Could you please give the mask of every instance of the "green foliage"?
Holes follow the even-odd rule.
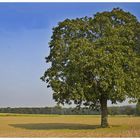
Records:
[[[140,116],[140,99],[139,99],[136,106],[136,115]]]
[[[113,107],[108,107],[108,114],[111,115],[137,115],[135,114],[136,112],[136,107],[134,106],[115,106]]]
[[[111,115],[119,115],[120,112],[119,107],[108,107],[108,114]]]
[[[60,106],[56,106],[52,107],[42,107],[34,108],[36,107],[30,108],[32,107],[24,108],[21,107],[17,108],[0,108],[0,116],[4,115],[3,114],[3,113],[7,113],[7,115],[22,114],[59,114],[63,115],[61,114],[68,115],[98,115],[102,112],[100,110],[98,111],[93,110],[86,107],[82,107],[79,109],[73,108],[75,107],[71,108],[72,107],[68,108],[63,108]],[[140,105],[139,108],[137,108],[134,106],[110,106],[112,107],[108,107],[108,114],[111,115],[135,115],[136,112],[136,115],[140,115],[138,114],[140,111]]]
[[[70,115],[79,115],[77,114],[81,115],[85,114],[86,115],[92,115],[90,114],[95,115],[100,114],[99,111],[94,111],[88,108],[81,108],[77,110],[78,109],[72,108],[63,108],[60,106],[56,106],[52,107],[42,107],[38,108],[40,107],[36,108],[0,108],[0,115],[4,115],[1,113],[7,113],[7,115],[11,115],[12,113],[12,115],[17,113],[20,114],[59,114],[63,115],[61,114]]]
[[[40,78],[47,83],[49,88],[51,86],[53,90],[53,97],[58,103],[65,104],[63,103],[71,104],[72,100],[78,106],[84,105],[92,107],[99,105],[99,101],[102,95],[114,103],[123,101],[127,98],[131,98],[132,101],[136,101],[136,99],[140,97],[139,75],[138,77],[139,68],[140,36],[140,24],[136,17],[131,14],[120,9],[116,8],[110,12],[106,12],[98,13],[92,17],[87,17],[72,19],[73,20],[67,19],[59,23],[57,27],[53,28],[53,33],[52,38],[49,45],[50,49],[50,53],[48,57],[46,57],[46,62],[51,63],[51,67],[45,71],[44,76]]]

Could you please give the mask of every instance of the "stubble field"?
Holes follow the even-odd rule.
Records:
[[[0,114],[0,137],[34,137],[32,138],[39,137],[93,137],[91,138],[98,137],[140,137],[140,117],[120,116],[109,116],[109,122],[111,126],[110,128],[100,128],[99,123],[100,125],[100,116],[90,115],[28,115],[8,114]]]

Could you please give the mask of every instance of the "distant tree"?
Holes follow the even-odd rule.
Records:
[[[108,114],[111,115],[119,115],[120,113],[120,108],[118,107],[109,107],[108,110]]]
[[[140,116],[140,99],[139,99],[136,106],[136,115]]]
[[[135,115],[135,108],[133,108],[130,106],[126,106],[124,111],[126,115]]]
[[[11,108],[9,107],[6,108],[6,113],[10,113],[11,112]]]
[[[45,71],[44,76],[40,77],[43,81],[47,82],[49,88],[51,86],[53,90],[53,97],[57,103],[65,104],[63,103],[71,104],[72,100],[79,108],[82,104],[83,105],[95,108],[100,106],[101,110],[101,127],[108,127],[107,101],[110,100],[114,103],[123,101],[127,98],[131,98],[134,102],[140,95],[140,88],[139,83],[138,69],[140,42],[140,24],[136,17],[130,13],[118,8],[114,8],[111,12],[107,12],[98,13],[93,17],[87,17],[72,19],[73,20],[67,19],[59,23],[57,27],[53,28],[53,32],[52,39],[50,42],[50,53],[48,57],[46,57],[46,62],[51,63],[51,67]]]

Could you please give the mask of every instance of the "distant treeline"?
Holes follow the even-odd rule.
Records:
[[[21,108],[23,107],[15,108],[9,108],[11,107],[4,108],[0,108],[0,113],[12,113],[27,114],[57,114],[72,115],[81,115],[83,114],[88,115],[92,114],[90,115],[94,114],[98,115],[99,113],[99,111],[96,111],[88,109],[83,108],[76,110],[78,109],[72,108],[63,108],[59,106],[54,106],[56,107],[43,107],[33,108],[35,107],[31,108]]]
[[[86,108],[81,108],[78,110],[74,108],[63,108],[59,106],[54,106],[56,107],[43,107],[33,108],[35,107],[31,108],[32,107],[24,108],[23,107],[13,108],[9,107],[5,108],[0,108],[0,113],[10,113],[27,114],[56,114],[73,115],[98,115],[100,114],[100,110],[98,111],[93,110]],[[139,115],[139,111],[138,113],[137,110],[135,106],[117,106],[115,107],[108,107],[108,111],[109,115]]]
[[[137,115],[136,108],[136,106],[118,106],[120,107],[116,106],[114,107],[108,107],[108,114],[111,115]]]

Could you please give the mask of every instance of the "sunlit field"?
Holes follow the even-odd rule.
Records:
[[[140,137],[140,117],[124,116],[109,116],[109,118],[110,128],[100,128],[100,116],[90,115],[34,115],[28,115],[8,114],[0,114],[0,137]]]

